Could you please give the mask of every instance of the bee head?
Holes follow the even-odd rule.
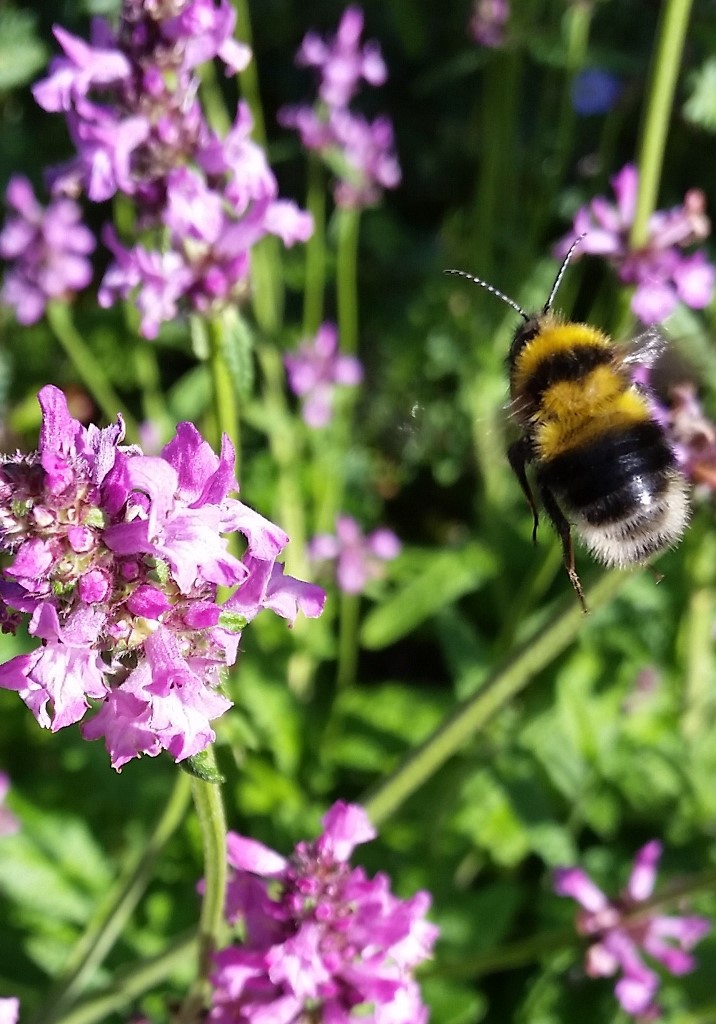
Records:
[[[524,323],[518,326],[515,332],[508,356],[508,365],[511,365],[524,345],[540,333],[544,326],[546,319],[552,317],[551,310],[555,297],[566,269],[575,250],[584,238],[586,234],[582,234],[573,241],[565,256],[557,274],[544,307],[540,312],[529,314],[515,301],[482,279],[461,270],[449,269],[444,273],[461,276],[482,287],[515,310],[523,318]]]

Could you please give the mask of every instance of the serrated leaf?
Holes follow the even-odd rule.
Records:
[[[246,320],[234,309],[229,309],[224,312],[222,318],[225,334],[224,353],[228,369],[232,379],[236,393],[243,400],[249,399],[253,391],[255,379],[255,370],[253,357],[254,347],[254,337]]]
[[[476,773],[467,781],[461,808],[455,815],[455,827],[480,848],[488,851],[495,862],[507,866],[518,864],[526,855],[530,847],[528,834],[516,811],[504,786],[489,770]]]
[[[396,589],[391,596],[366,616],[361,631],[361,645],[369,649],[380,649],[408,634],[427,619],[465,594],[475,590],[494,574],[496,564],[494,556],[482,544],[470,543],[462,547],[425,555],[425,570],[412,578],[407,584]]]

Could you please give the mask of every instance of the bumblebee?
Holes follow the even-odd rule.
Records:
[[[537,538],[539,514],[526,469],[532,465],[536,488],[543,510],[560,538],[565,568],[585,614],[588,608],[575,566],[571,528],[595,557],[606,566],[626,568],[678,543],[690,518],[687,485],[662,426],[655,418],[647,389],[634,381],[634,366],[652,366],[665,347],[665,338],[656,330],[647,331],[632,348],[615,345],[607,335],[591,325],[572,322],[552,311],[554,299],[571,256],[584,236],[580,236],[570,247],[542,310],[531,315],[488,283],[462,271],[445,271],[467,278],[506,302],[523,318],[514,335],[507,359],[512,414],[523,434],[508,450],[508,459],[533,515],[533,542]]]

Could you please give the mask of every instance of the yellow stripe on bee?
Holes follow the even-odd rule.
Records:
[[[602,347],[609,350],[612,346],[608,337],[597,329],[585,324],[559,321],[553,314],[547,314],[542,318],[539,332],[529,341],[524,346],[515,360],[513,386],[515,391],[519,392],[528,384],[529,380],[541,363],[556,353],[577,350],[581,347]]]
[[[536,422],[534,437],[538,459],[545,461],[573,450],[584,448],[609,433],[620,431],[651,419],[651,412],[645,397],[631,386],[625,388],[623,379],[609,367],[598,367],[579,382],[561,382],[546,393],[541,413]]]

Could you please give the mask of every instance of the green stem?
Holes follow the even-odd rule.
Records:
[[[217,80],[216,65],[210,61],[203,64],[200,69],[201,85],[201,102],[204,115],[210,127],[223,136],[231,129],[231,120],[228,114],[220,86]]]
[[[62,1015],[63,1010],[74,1002],[78,993],[101,964],[119,936],[147,888],[160,854],[170,837],[184,819],[190,795],[189,778],[178,770],[173,790],[152,835],[143,847],[140,855],[131,863],[108,896],[97,917],[89,926],[75,947],[60,977],[56,980],[44,1006],[31,1020],[39,1024],[50,1024]]]
[[[326,250],[325,227],[325,212],[326,202],[323,166],[314,152],[308,154],[308,175],[307,208],[313,217],[314,227],[313,233],[306,246],[306,254],[303,319],[303,330],[306,337],[315,334],[322,320],[325,285]]]
[[[340,208],[336,214],[338,221],[337,275],[337,299],[339,343],[341,349],[344,353],[356,355],[358,347],[357,257],[360,215],[357,209]]]
[[[246,68],[238,74],[242,95],[249,105],[254,121],[253,136],[261,147],[266,148],[267,140],[265,125],[260,95],[257,65],[256,61],[253,57]],[[236,35],[241,41],[252,47],[253,42],[251,21],[248,0],[231,0],[237,16]]]
[[[101,1024],[112,1016],[124,1010],[139,997],[168,979],[180,968],[184,967],[196,951],[197,936],[193,933],[176,938],[169,947],[153,958],[145,959],[140,964],[132,964],[117,973],[111,986],[94,994],[78,1003],[69,1013],[59,1019],[57,1024]]]
[[[576,116],[571,95],[572,82],[576,73],[583,67],[587,53],[591,21],[594,8],[592,4],[576,3],[567,6],[564,16],[563,25],[564,46],[566,53],[567,87],[561,88],[561,109],[558,116],[558,133],[554,165],[552,174],[554,193],[549,199],[554,200],[554,195],[562,183],[563,174],[573,148],[574,127]]]
[[[224,322],[219,317],[208,321],[209,345],[210,351],[209,362],[213,391],[217,433],[220,435],[226,433],[232,441],[236,450],[236,470],[238,475],[240,464],[240,429],[237,398],[225,350],[227,342]]]
[[[507,286],[504,276],[495,274],[495,249],[510,232],[522,234],[524,217],[521,211],[519,225],[514,224],[515,204],[512,198],[516,191],[517,173],[521,160],[517,144],[520,134],[518,113],[524,62],[520,54],[495,53],[488,54],[482,86],[477,94],[480,98],[471,129],[471,137],[490,141],[479,150],[479,175],[470,209],[464,221],[460,240],[469,254],[469,265],[488,281],[501,280],[501,287]]]
[[[204,859],[204,892],[199,924],[198,957],[197,976],[181,1008],[176,1024],[196,1024],[208,1002],[210,991],[209,977],[213,967],[213,955],[219,947],[224,930],[224,910],[227,875],[226,844],[226,823],[220,785],[192,776],[191,781],[192,793],[202,836]],[[208,754],[207,761],[216,770],[214,749],[210,747],[203,753]]]
[[[341,592],[339,619],[338,660],[336,683],[338,692],[347,689],[355,683],[358,652],[358,631],[360,604],[360,595]]]
[[[647,106],[641,131],[638,161],[639,175],[639,187],[636,210],[630,237],[631,248],[638,249],[646,243],[648,236],[648,221],[656,205],[674,97],[691,7],[693,0],[664,0],[657,32],[658,38],[652,64]]]
[[[162,442],[168,431],[173,429],[175,424],[170,419],[165,397],[161,385],[161,380],[157,358],[156,350],[152,345],[139,341],[134,346],[134,361],[136,380],[142,394],[142,416],[144,421],[153,424]]]
[[[264,381],[264,400],[271,453],[279,469],[278,486],[278,521],[291,539],[286,551],[286,565],[290,574],[303,579],[308,578],[308,567],[306,553],[306,529],[304,504],[299,474],[300,454],[296,428],[288,410],[284,388],[285,376],[280,354],[274,346],[265,343],[258,346],[257,354]]]
[[[434,970],[440,977],[469,978],[511,969],[535,962],[548,953],[554,953],[586,942],[573,928],[569,928],[540,934],[503,946],[454,961],[437,963]],[[697,875],[669,884],[653,896],[620,913],[620,920],[627,929],[631,925],[637,926],[654,915],[700,891],[712,891],[716,883],[716,870],[711,869]]]
[[[253,307],[257,322],[264,332],[271,336],[277,334],[282,320],[283,298],[283,276],[281,252],[278,238],[267,236],[252,248],[252,271]],[[256,59],[252,59],[246,68],[238,75],[242,94],[250,109],[254,123],[253,138],[262,148],[267,149],[267,137],[261,99]],[[232,0],[237,16],[237,36],[249,46],[252,42],[252,29],[248,0]]]
[[[67,303],[53,301],[48,304],[46,313],[48,322],[55,336],[60,343],[78,375],[109,422],[115,421],[118,413],[122,414],[128,437],[138,438],[138,426],[133,416],[128,411],[107,378],[104,368],[75,327]]]
[[[491,719],[495,714],[528,685],[532,678],[568,646],[586,625],[586,620],[576,601],[572,601],[569,609],[558,611],[551,623],[513,655],[503,667],[497,670],[478,693],[460,704],[441,726],[400,764],[396,770],[362,801],[373,823],[379,825]],[[595,609],[610,600],[629,580],[629,574],[615,570],[604,575],[588,594],[590,607]]]

